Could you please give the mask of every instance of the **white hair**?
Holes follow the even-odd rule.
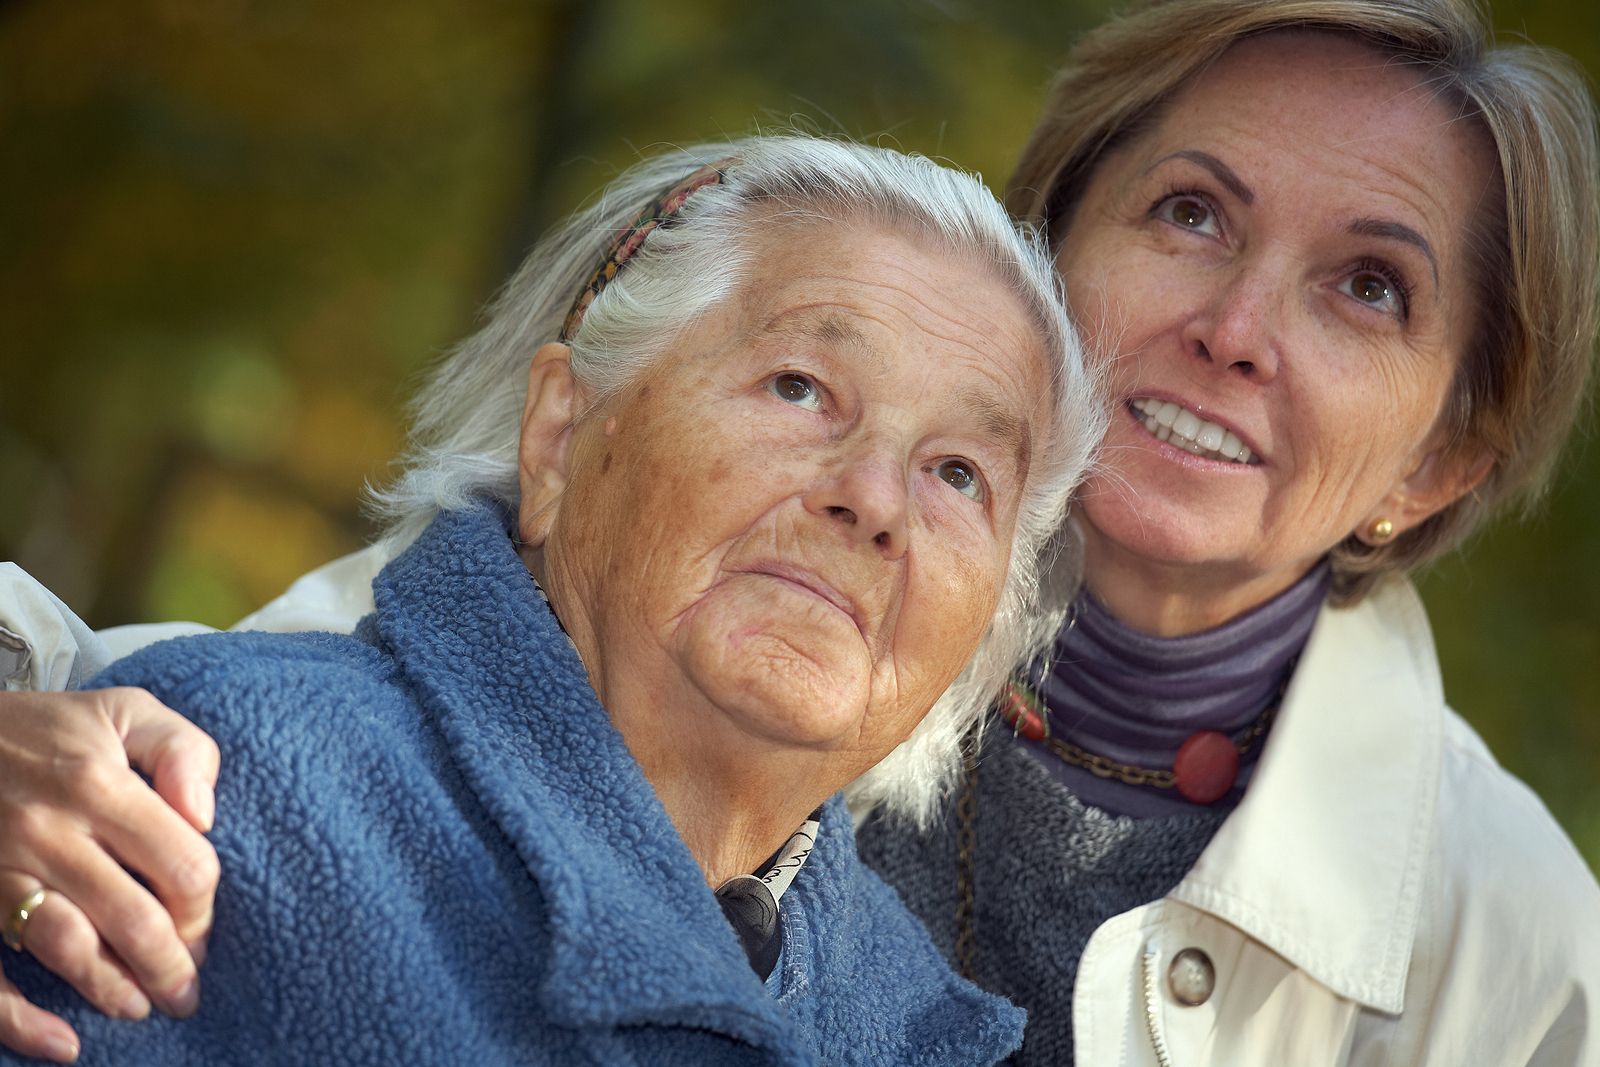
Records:
[[[1048,588],[1041,588],[1041,560],[1054,551],[1071,489],[1080,481],[1106,425],[1102,393],[1069,323],[1049,253],[1031,231],[1020,231],[978,178],[887,149],[797,135],[770,135],[668,150],[634,166],[535,248],[492,303],[485,326],[452,351],[432,373],[414,402],[411,441],[398,480],[372,497],[392,545],[408,543],[442,510],[458,509],[485,495],[515,510],[518,502],[518,444],[529,362],[538,346],[556,339],[577,291],[601,260],[608,242],[664,191],[707,163],[718,163],[724,178],[693,193],[672,226],[658,228],[589,306],[570,343],[573,375],[600,401],[622,389],[670,347],[678,332],[734,294],[746,276],[758,229],[778,216],[813,224],[877,224],[907,234],[986,268],[1020,298],[1031,318],[1046,360],[1054,423],[1037,437],[999,609],[971,662],[907,740],[847,790],[858,814],[880,807],[921,824],[931,817],[960,766],[962,743],[1006,681],[1047,647],[1062,619],[1076,574],[1053,574]]]

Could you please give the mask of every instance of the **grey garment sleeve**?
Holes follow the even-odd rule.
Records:
[[[13,562],[0,563],[0,691],[56,691],[78,687],[117,659],[157,640],[210,631],[209,627],[186,622],[118,627],[96,633],[55,595]]]
[[[210,632],[213,628],[192,622],[122,625],[97,632],[89,628],[67,605],[15,563],[0,563],[0,690],[53,691],[76,687],[116,660],[160,639]],[[314,630],[349,632],[361,617],[373,610],[371,580],[397,550],[393,545],[375,545],[334,561],[301,577],[283,595],[232,627],[283,632]]]
[[[110,663],[114,657],[107,645],[63,602],[13,562],[0,563],[0,686],[7,690],[61,690],[77,685]]]

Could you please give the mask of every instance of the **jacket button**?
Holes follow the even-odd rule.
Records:
[[[1168,983],[1170,992],[1176,1001],[1185,1006],[1198,1006],[1204,1004],[1213,993],[1215,985],[1215,969],[1208,955],[1198,948],[1187,948],[1174,955],[1168,971]]]

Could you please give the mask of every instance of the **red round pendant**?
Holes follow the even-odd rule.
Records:
[[[1041,741],[1047,734],[1042,716],[1035,710],[1015,686],[1008,686],[1000,702],[1000,709],[1004,718],[1011,724],[1018,734],[1030,740]]]
[[[1227,794],[1236,780],[1239,763],[1239,752],[1233,741],[1225,734],[1215,731],[1199,731],[1187,738],[1178,750],[1173,766],[1176,790],[1186,799],[1197,804],[1212,804]]]

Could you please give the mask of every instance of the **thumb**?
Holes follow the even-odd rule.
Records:
[[[216,807],[214,789],[220,765],[220,751],[210,736],[142,689],[122,688],[101,691],[101,697],[109,702],[107,713],[121,736],[130,762],[150,778],[156,793],[200,832],[210,831]]]

